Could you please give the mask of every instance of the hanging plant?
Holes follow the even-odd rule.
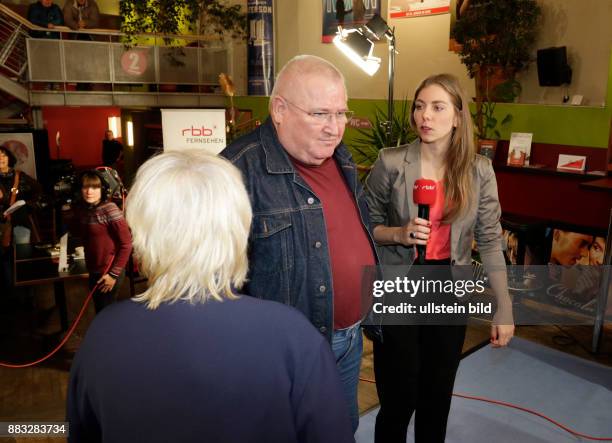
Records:
[[[133,46],[139,34],[149,34],[176,35],[186,28],[197,34],[216,34],[222,36],[227,33],[236,38],[245,38],[247,26],[246,14],[242,10],[240,5],[228,5],[222,0],[120,0],[121,30],[124,34],[123,43],[127,46]]]
[[[514,74],[527,68],[533,57],[532,53],[538,31],[538,21],[541,14],[541,9],[536,0],[469,0],[469,4],[456,22],[452,30],[452,36],[461,46],[459,53],[462,62],[467,68],[469,75],[473,77],[483,70],[489,70],[494,66],[498,66],[512,78]]]

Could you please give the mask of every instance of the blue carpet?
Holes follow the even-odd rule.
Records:
[[[507,349],[497,349],[487,346],[462,360],[455,384],[455,393],[488,398],[510,403],[537,411],[578,432],[596,437],[612,437],[612,368],[588,361],[515,337]],[[542,418],[518,410],[483,402],[453,397],[450,414],[446,441],[450,443],[516,443],[558,443],[586,441],[573,436]],[[357,443],[372,443],[376,409],[362,416],[356,438]],[[411,422],[407,442],[414,442]]]

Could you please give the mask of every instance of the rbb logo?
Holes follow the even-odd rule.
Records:
[[[206,128],[203,126],[200,128],[195,128],[192,124],[191,128],[187,128],[182,130],[182,136],[189,135],[187,136],[198,137],[205,137],[212,136],[213,134],[213,130],[208,128]]]
[[[431,191],[436,190],[436,186],[434,185],[420,185],[416,183],[415,182],[413,190],[417,191],[420,189],[428,191]]]

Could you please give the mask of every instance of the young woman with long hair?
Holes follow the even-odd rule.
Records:
[[[413,143],[395,148],[383,149],[368,178],[366,186],[374,237],[379,246],[382,265],[409,266],[415,263],[417,244],[425,247],[424,264],[441,267],[450,279],[455,267],[471,266],[471,246],[474,237],[497,300],[497,309],[491,329],[491,343],[495,346],[506,346],[514,332],[511,304],[507,289],[505,263],[502,252],[502,232],[499,220],[501,214],[494,171],[489,160],[475,153],[472,123],[467,101],[457,79],[447,73],[426,78],[416,90],[411,110],[411,124],[419,137]],[[374,366],[381,407],[376,420],[376,443],[405,442],[407,429],[412,414],[416,411],[415,438],[417,442],[444,442],[454,380],[465,335],[465,316],[459,324],[447,324],[402,326],[398,325],[383,326],[383,342],[374,342]],[[417,217],[417,206],[412,200],[413,185],[418,178],[436,181],[435,202],[430,207],[429,220]],[[450,295],[445,302],[456,301],[455,295]]]

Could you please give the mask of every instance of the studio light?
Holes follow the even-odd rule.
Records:
[[[372,36],[375,40],[381,40],[383,36],[392,39],[394,36],[393,32],[386,22],[379,15],[375,15],[364,27]]]
[[[360,29],[339,29],[338,34],[334,37],[333,42],[348,58],[370,76],[373,76],[378,70],[381,63],[381,59],[373,56],[372,54],[374,46],[373,42],[364,35]]]
[[[392,131],[393,125],[393,91],[396,49],[395,48],[395,38],[394,29],[389,27],[387,23],[379,15],[375,15],[367,24],[355,29],[345,29],[339,26],[337,34],[332,42],[352,61],[365,72],[372,77],[380,67],[381,59],[373,56],[374,42],[385,38],[388,43],[388,55],[389,59],[388,70],[388,108],[387,121],[383,123],[387,137],[387,145],[391,146],[393,137]]]

